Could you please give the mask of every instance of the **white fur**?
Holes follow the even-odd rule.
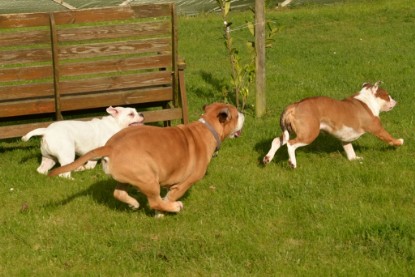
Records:
[[[359,94],[354,97],[355,98],[365,103],[369,108],[375,116],[379,116],[380,111],[380,107],[379,103],[377,99],[374,95],[375,92],[376,94],[377,87],[375,86],[370,88],[364,87],[363,87],[359,93]]]
[[[238,113],[238,120],[237,125],[234,132],[229,135],[228,137],[230,138],[234,138],[239,136],[242,129],[243,123],[244,125],[244,120],[245,118],[243,113],[239,112]]]
[[[23,141],[27,141],[33,136],[42,136],[41,146],[42,160],[40,165],[37,170],[40,174],[46,174],[58,161],[61,166],[74,162],[75,155],[82,155],[93,149],[104,145],[110,137],[122,129],[131,125],[142,124],[144,119],[142,115],[138,113],[134,108],[112,107],[108,107],[106,111],[111,115],[100,118],[96,118],[89,121],[78,121],[72,120],[55,122],[51,124],[46,128],[40,128],[33,130],[21,138]],[[78,170],[89,169],[95,167],[97,161],[90,161]],[[63,177],[70,178],[70,173],[64,173]]]
[[[363,130],[356,130],[350,127],[343,125],[341,129],[335,131],[328,125],[324,123],[320,123],[320,130],[323,130],[331,134],[335,137],[341,141],[346,142],[350,142],[356,140],[365,133]]]

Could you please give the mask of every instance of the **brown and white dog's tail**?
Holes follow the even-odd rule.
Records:
[[[280,120],[280,126],[285,135],[286,131],[287,131],[290,133],[295,133],[296,131],[292,124],[292,121],[295,115],[295,106],[293,105],[289,105],[283,112],[281,115]]]
[[[53,170],[49,172],[48,176],[55,176],[63,173],[72,171],[85,164],[87,161],[92,160],[97,160],[109,155],[111,147],[107,146],[103,146],[92,150],[71,163],[60,167]]]

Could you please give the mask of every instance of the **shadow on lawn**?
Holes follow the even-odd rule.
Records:
[[[24,144],[19,141],[16,144],[16,139],[3,139],[5,140],[1,142],[0,147],[0,154],[5,153],[10,151],[21,150],[31,149],[36,147],[35,145],[31,144]]]
[[[221,101],[225,98],[233,104],[235,104],[235,98],[233,94],[229,92],[230,88],[228,82],[225,78],[217,78],[210,72],[205,71],[200,69],[199,74],[205,83],[211,87],[210,89],[205,87],[196,87],[192,89],[199,98],[206,99],[210,102],[217,101]]]
[[[71,195],[64,199],[56,201],[52,201],[44,205],[44,207],[51,208],[57,208],[66,205],[70,203],[74,200],[80,197],[88,197],[92,198],[95,202],[99,204],[104,205],[112,209],[122,212],[129,212],[133,211],[128,207],[128,205],[117,200],[113,196],[113,192],[116,186],[116,181],[112,180],[104,180],[93,183],[90,187]],[[141,193],[131,186],[128,191],[129,195],[135,198],[139,202],[140,206],[138,211],[144,211],[147,216],[153,216],[155,212],[149,208],[147,198]],[[180,200],[184,200],[188,196],[189,190],[185,194]],[[162,188],[161,195],[164,196],[167,191],[166,189]]]
[[[301,151],[307,153],[322,153],[329,154],[338,152],[345,156],[345,154],[341,142],[334,138],[329,135],[321,133],[318,138],[309,145],[302,147],[297,149],[296,152]],[[262,158],[267,154],[271,146],[271,144],[274,138],[272,138],[268,140],[263,140],[257,143],[256,144],[254,149],[259,155],[258,160],[263,167]],[[288,154],[286,144],[277,151],[274,157],[272,162],[279,161],[277,162],[284,161],[284,162],[288,160]],[[357,143],[353,143],[353,148],[357,153],[364,152],[368,147],[358,145]]]

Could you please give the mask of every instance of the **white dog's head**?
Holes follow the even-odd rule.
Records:
[[[370,109],[375,116],[378,116],[380,112],[390,111],[396,106],[397,102],[389,95],[387,91],[379,87],[381,80],[372,85],[368,83],[363,83],[361,91],[354,97],[367,104]]]
[[[107,113],[111,115],[115,120],[120,127],[123,128],[130,126],[142,125],[144,121],[144,117],[142,113],[138,113],[135,108],[123,107],[113,107],[111,106],[106,109]]]

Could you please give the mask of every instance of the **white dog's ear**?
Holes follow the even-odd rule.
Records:
[[[224,109],[220,110],[218,114],[219,122],[222,123],[230,119],[231,117],[230,113],[229,108],[222,108]]]
[[[111,106],[107,108],[106,111],[107,113],[113,116],[115,116],[118,112],[118,110],[117,109],[112,107],[113,106]]]

